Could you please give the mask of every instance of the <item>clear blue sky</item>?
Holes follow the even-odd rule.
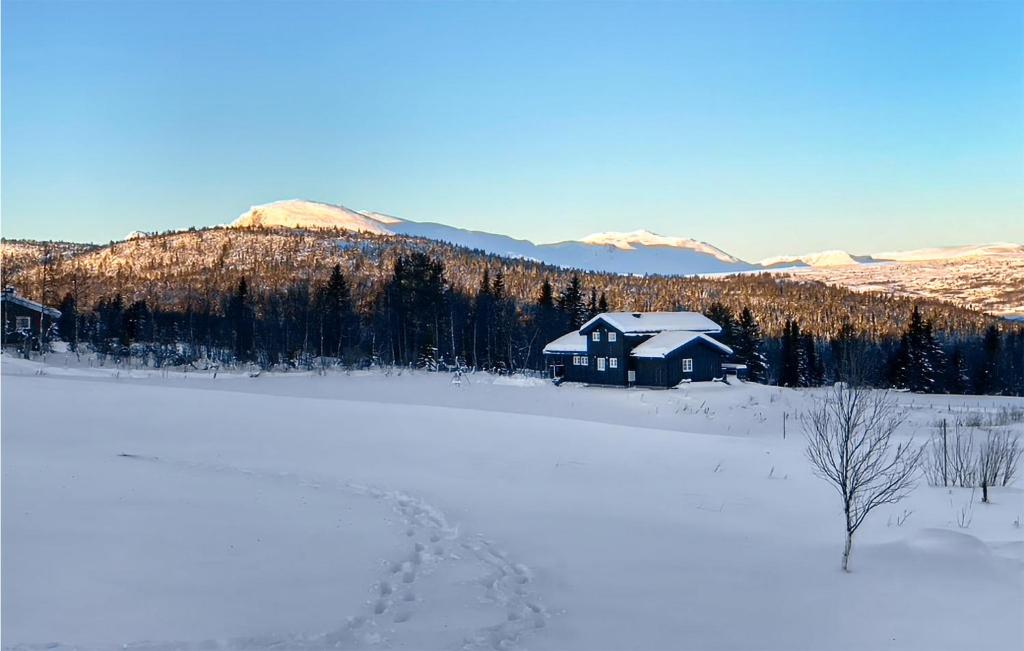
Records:
[[[307,198],[546,241],[577,238],[592,231],[641,229],[704,239],[744,259],[838,247],[856,252],[997,240],[1024,241],[1024,4],[1011,2],[495,3],[4,2],[2,8],[2,228],[3,236],[105,241],[134,231],[226,223],[253,204],[286,198]]]

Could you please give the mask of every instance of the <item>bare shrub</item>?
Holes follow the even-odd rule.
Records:
[[[974,429],[962,426],[959,420],[955,421],[952,427],[948,426],[947,422],[944,418],[937,425],[928,445],[928,454],[923,465],[928,483],[933,486],[949,486],[972,487],[976,485],[976,467],[974,435]]]
[[[924,449],[911,441],[896,443],[892,438],[906,417],[888,393],[837,383],[811,408],[802,415],[801,420],[808,443],[806,453],[817,474],[831,484],[841,497],[845,521],[845,544],[842,559],[842,569],[849,572],[849,560],[854,535],[869,513],[879,506],[898,502],[912,491]]]
[[[1013,480],[1022,451],[1019,436],[1004,432],[991,431],[979,447],[977,458],[977,469],[978,483],[982,489],[982,502],[989,503],[988,489],[991,486],[1005,486]]]

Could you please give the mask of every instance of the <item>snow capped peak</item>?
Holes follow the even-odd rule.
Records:
[[[724,262],[736,263],[740,260],[709,244],[688,238],[665,236],[642,229],[628,232],[609,232],[595,233],[582,238],[581,242],[593,245],[611,246],[623,250],[634,250],[636,245],[652,247],[668,247],[689,249],[712,256]]]
[[[761,260],[759,264],[766,267],[802,263],[812,267],[834,267],[860,264],[850,254],[842,250],[829,250],[799,255],[791,255],[775,256]]]
[[[148,232],[136,230],[127,234],[124,238],[125,241],[135,240],[139,239],[143,239],[152,235],[153,234]]]
[[[237,218],[230,226],[235,227],[276,226],[298,228],[333,228],[380,234],[393,234],[384,224],[400,221],[390,217],[390,222],[374,217],[375,213],[366,214],[342,206],[304,200],[292,199],[254,206]]]

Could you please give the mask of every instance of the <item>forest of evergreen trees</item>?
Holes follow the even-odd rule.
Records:
[[[544,369],[542,346],[602,311],[637,307],[620,304],[592,285],[587,289],[579,272],[542,277],[532,290],[511,292],[503,265],[484,265],[471,292],[450,281],[444,259],[416,250],[400,253],[369,295],[354,296],[352,279],[339,262],[320,276],[255,288],[250,278],[241,275],[224,291],[191,292],[181,287],[165,288],[186,301],[154,306],[144,297],[127,300],[119,291],[82,305],[73,287],[63,293],[58,334],[75,349],[84,344],[102,356],[121,358],[131,355],[155,366],[248,363],[264,368],[313,368],[327,364],[360,367],[372,364],[410,366],[431,369],[471,368],[505,372]],[[1024,327],[994,320],[980,332],[941,330],[915,305],[905,301],[904,329],[891,335],[844,320],[827,333],[818,321],[812,329],[796,314],[786,315],[777,333],[760,322],[752,305],[737,306],[735,295],[730,301],[716,300],[704,305],[681,302],[673,308],[701,310],[724,328],[720,338],[735,351],[736,361],[748,365],[750,380],[794,387],[815,386],[842,380],[920,392],[972,393],[1024,395]]]

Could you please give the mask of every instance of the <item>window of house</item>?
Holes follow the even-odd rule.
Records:
[[[573,365],[579,365],[579,361],[580,357],[578,355],[574,355],[576,356],[573,356]]]
[[[24,316],[16,316],[16,330],[27,330],[31,328],[31,322],[30,317]]]
[[[615,342],[617,339],[617,333],[613,332],[609,332],[608,335],[608,341],[611,342]]]
[[[600,332],[595,330],[592,334],[591,337],[592,337],[592,341],[596,341],[594,342],[600,341]]]
[[[605,369],[605,364],[606,360],[604,357],[600,357],[598,358],[597,359],[597,370],[600,371],[604,371]]]
[[[580,363],[583,367],[588,365],[588,360],[587,356],[581,356],[580,359]]]
[[[608,359],[609,367],[614,369],[618,367],[618,359],[616,358],[612,357]]]
[[[688,373],[693,371],[693,358],[683,358],[682,361],[682,372]]]

